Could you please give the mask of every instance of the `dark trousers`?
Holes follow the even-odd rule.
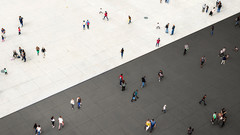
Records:
[[[18,34],[21,35],[21,31],[20,30]]]
[[[206,105],[205,100],[201,99],[203,100],[199,101],[199,103],[200,105],[203,101],[205,106]]]
[[[187,50],[185,48],[184,51],[183,55],[186,55]]]

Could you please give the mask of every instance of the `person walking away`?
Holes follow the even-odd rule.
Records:
[[[158,38],[156,43],[156,47],[159,47],[160,39],[161,38]]]
[[[79,97],[78,96],[76,101],[78,105],[78,109],[80,109],[81,105],[81,98]]]
[[[163,71],[161,69],[158,73],[158,78],[159,82],[163,79],[164,75],[163,76]]]
[[[215,7],[212,7],[214,8],[210,11],[211,12],[208,14],[212,16],[215,11]]]
[[[225,64],[227,57],[226,59],[226,55],[225,54],[222,58],[221,64]]]
[[[2,40],[3,43],[5,41],[3,33],[1,36]]]
[[[169,23],[165,26],[166,30],[165,32],[168,33]]]
[[[86,23],[84,19],[82,24],[83,26],[83,30],[85,30],[85,27]]]
[[[23,26],[23,17],[19,16],[19,21],[22,28]]]
[[[36,135],[37,135],[37,123],[35,123],[33,127],[35,134]]]
[[[174,34],[175,26],[174,24],[172,27],[172,30],[171,35],[173,35]]]
[[[139,89],[135,90],[134,94],[137,100],[139,98],[138,95],[138,90]]]
[[[52,129],[53,128],[55,128],[55,120],[53,115],[51,118]]]
[[[217,116],[216,112],[214,112],[211,120],[211,121],[213,125],[215,121],[217,117]]]
[[[213,35],[214,29],[214,25],[212,25],[211,28],[211,35]]]
[[[88,21],[87,19],[86,26],[87,24],[87,29],[89,29],[90,23],[89,19]]]
[[[109,18],[108,20],[108,15],[107,11],[105,11],[103,20],[105,20],[106,17],[108,22]]]
[[[187,131],[188,135],[191,135],[193,132],[194,130],[195,129],[190,126],[188,129],[188,133]]]
[[[240,19],[240,16],[235,19],[236,23],[235,21],[235,26],[239,25],[240,27],[239,23]]]
[[[22,50],[22,61],[23,59],[25,63],[26,61],[26,54],[24,50]]]
[[[120,82],[120,86],[121,86],[123,78],[123,74],[122,73],[119,77]]]
[[[201,63],[200,64],[201,69],[206,61],[206,57],[204,55],[203,57],[201,57],[200,61]]]
[[[219,2],[217,12],[219,13],[222,7],[222,4],[220,0]]]
[[[37,134],[40,135],[41,133],[41,126],[39,124],[36,129],[37,129]]]
[[[183,55],[186,55],[187,51],[189,48],[188,44],[184,45],[184,51]]]
[[[39,53],[40,49],[37,45],[36,47],[36,51],[38,56],[39,56]]]
[[[152,132],[154,127],[156,127],[156,122],[154,120],[153,118],[150,122],[151,122],[150,134]]]
[[[125,91],[126,84],[125,80],[122,80],[122,91]]]
[[[75,105],[74,99],[71,99],[70,103],[71,105],[72,111],[74,108],[74,103]]]
[[[142,83],[141,88],[145,87],[146,80],[144,75],[141,79],[142,81]]]
[[[205,100],[207,96],[206,93],[201,100],[199,102],[200,105],[203,101],[204,105],[207,105],[205,101]]]
[[[18,34],[21,35],[21,30],[19,26],[18,29]]]
[[[62,116],[59,116],[58,120],[59,124],[58,130],[59,128],[59,130],[64,127],[64,122]]]
[[[205,12],[206,5],[205,3],[202,7],[202,12]]]
[[[45,58],[45,56],[46,50],[43,46],[41,50],[43,54],[43,58]]]
[[[166,111],[167,105],[164,105],[162,109],[162,112],[165,113],[166,113]]]
[[[206,9],[206,13],[208,13],[209,6],[207,5]]]
[[[149,119],[145,122],[145,130],[148,131],[151,125],[151,123]]]
[[[137,100],[135,94],[135,90],[132,95],[131,103],[132,102]]]
[[[124,50],[124,48],[122,48],[120,52],[121,54],[121,58],[123,58]]]
[[[129,19],[128,24],[132,23],[131,22],[131,18],[132,17],[128,16]]]

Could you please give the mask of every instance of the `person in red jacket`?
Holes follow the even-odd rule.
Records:
[[[122,84],[123,78],[123,74],[120,74],[119,78],[120,82],[120,87]]]
[[[106,17],[108,22],[109,18],[108,20],[108,15],[107,11],[105,11],[103,21]]]
[[[161,38],[158,38],[156,43],[156,47],[159,47],[160,39]]]
[[[21,35],[21,30],[19,26],[18,29],[18,34]]]

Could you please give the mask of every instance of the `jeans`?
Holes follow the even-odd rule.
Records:
[[[175,34],[174,33],[174,30],[173,28],[171,35]]]
[[[213,35],[213,31],[211,31],[211,35]]]
[[[166,28],[166,33],[168,33],[168,28]]]
[[[145,85],[145,82],[142,82],[142,87],[141,85],[142,89]]]
[[[80,105],[81,105],[79,101],[78,103],[78,109],[80,109]]]

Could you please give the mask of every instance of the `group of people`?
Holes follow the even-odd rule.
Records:
[[[166,28],[165,32],[168,33],[169,32],[168,28],[169,30],[169,24],[170,23],[166,24],[165,28]],[[172,30],[170,35],[173,35],[174,34],[175,26],[174,24],[172,27]]]
[[[219,0],[216,1],[216,6],[212,8],[212,9],[209,13],[210,17],[211,16],[215,13],[217,7],[217,12],[219,13],[222,7],[222,2]],[[208,13],[209,7],[208,5],[204,4],[202,7],[202,12],[204,12]]]
[[[41,52],[43,53],[43,57],[44,59],[46,55],[46,51],[45,47],[42,47]],[[40,48],[39,46],[36,46],[36,51],[38,56],[39,56]]]
[[[225,108],[222,108],[220,112],[221,113],[216,114],[218,113],[214,112],[211,120],[212,124],[215,124],[217,122],[222,128],[224,126],[227,119],[226,114],[227,112]]]
[[[16,52],[16,50],[13,50],[13,59],[15,59],[15,58],[21,58],[22,57],[22,60],[25,62],[26,62],[26,53],[25,50],[20,47],[19,47],[19,54]],[[20,55],[19,55],[20,54]]]
[[[151,133],[152,132],[154,127],[156,127],[156,121],[154,119],[150,120],[148,119],[145,123],[144,129],[147,131],[149,131]]]
[[[85,20],[83,20],[83,25],[82,23],[83,27],[83,30],[85,30],[86,25],[88,30],[90,26],[90,21],[88,19],[85,23]]]
[[[227,59],[229,58],[229,54],[225,54],[226,50],[226,47],[225,47],[221,49],[219,53],[219,57],[223,58],[222,59],[221,63],[219,64],[225,64]]]
[[[77,97],[76,101],[78,108],[79,109],[80,109],[82,105],[81,98],[79,97]],[[74,99],[71,99],[70,102],[72,110],[74,109],[75,102]]]

